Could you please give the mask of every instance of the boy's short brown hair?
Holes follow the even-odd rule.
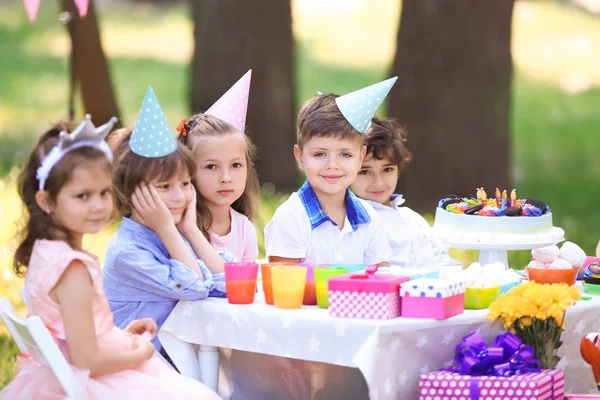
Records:
[[[378,160],[388,159],[397,165],[400,172],[404,166],[411,158],[411,154],[405,144],[407,134],[405,129],[394,119],[381,119],[374,117],[370,128],[365,137],[365,144],[367,147],[366,154]]]
[[[107,141],[113,150],[114,156],[113,177],[114,195],[117,211],[124,216],[132,212],[132,196],[135,189],[140,183],[156,179],[160,181],[167,180],[182,172],[187,172],[192,179],[196,171],[196,165],[193,155],[189,149],[179,142],[175,151],[163,157],[149,158],[135,154],[129,147],[129,142],[132,132],[132,128],[122,128],[111,133],[107,139]]]
[[[364,135],[353,127],[347,120],[341,112],[338,107],[335,100],[339,96],[333,93],[317,95],[307,101],[302,107],[298,114],[297,129],[297,144],[302,149],[304,144],[313,137],[333,137],[343,139],[358,140],[363,141]]]

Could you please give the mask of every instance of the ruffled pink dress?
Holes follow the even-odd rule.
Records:
[[[37,240],[34,246],[26,279],[25,288],[29,313],[40,317],[58,344],[65,357],[69,361],[69,356],[64,327],[62,321],[59,306],[49,297],[49,293],[59,280],[65,270],[73,260],[80,260],[86,265],[93,282],[93,311],[98,347],[105,348],[129,350],[133,347],[132,335],[116,327],[102,286],[102,275],[98,259],[89,253],[75,251],[65,242],[59,241]],[[72,368],[82,387],[86,389],[90,399],[208,399],[221,399],[217,394],[199,382],[181,375],[155,356],[135,369],[94,377],[90,376],[89,371]],[[0,399],[63,399],[65,394],[49,367],[39,363],[30,357],[20,357],[17,363],[18,371],[13,381],[0,392]]]

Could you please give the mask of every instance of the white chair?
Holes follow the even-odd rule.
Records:
[[[26,294],[24,288],[22,288],[19,293],[24,305],[27,307],[28,307],[27,301],[26,298]]]
[[[49,366],[63,389],[66,395],[65,399],[71,400],[88,399],[87,395],[76,379],[73,371],[51,336],[40,318],[36,316],[32,316],[24,320],[17,315],[14,308],[8,299],[0,298],[0,316],[21,352],[29,354],[38,362]]]

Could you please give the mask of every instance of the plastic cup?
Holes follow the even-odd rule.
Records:
[[[316,293],[314,277],[314,268],[319,267],[329,267],[331,264],[309,264],[304,263],[296,265],[308,268],[307,269],[307,275],[304,294],[303,305],[317,305]]]
[[[349,274],[350,273],[354,273],[359,272],[363,273],[365,270],[367,266],[364,264],[335,264],[334,267],[343,268],[347,268]]]
[[[293,266],[278,266],[271,268],[271,274],[273,297],[275,307],[285,309],[292,309],[301,308],[304,295],[307,271],[307,267]]]
[[[238,262],[229,262],[224,264],[227,297],[230,304],[253,304],[256,291],[256,284],[258,269],[258,263]]]
[[[275,263],[269,263],[261,264],[262,285],[266,304],[270,305],[274,305],[273,297],[272,284],[272,276],[271,271],[272,267],[295,266],[295,264],[289,263],[277,262]]]
[[[333,266],[331,267],[322,267],[314,268],[315,285],[317,301],[317,305],[321,308],[328,308],[328,295],[329,297],[328,283],[329,279],[337,276],[347,274],[349,270],[345,267],[339,267]]]

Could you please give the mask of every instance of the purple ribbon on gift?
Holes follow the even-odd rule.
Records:
[[[461,373],[470,375],[509,376],[541,371],[541,366],[538,360],[534,359],[534,349],[530,346],[522,346],[522,339],[509,332],[497,336],[492,346],[489,348],[479,333],[475,332],[463,338],[462,342],[457,345],[454,360]]]
[[[542,371],[541,365],[538,360],[534,358],[534,349],[530,346],[522,346],[522,340],[517,336],[509,332],[497,336],[492,346],[489,348],[479,333],[475,332],[464,337],[461,343],[457,345],[454,359],[456,366],[448,370],[474,376],[470,381],[470,396],[472,400],[477,400],[481,397],[479,383],[482,375],[491,376],[508,377],[533,372],[538,372]],[[554,379],[552,375],[552,390],[554,394]]]

